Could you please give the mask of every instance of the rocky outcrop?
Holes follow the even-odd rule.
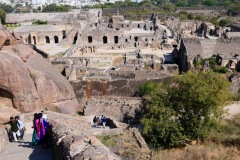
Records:
[[[1,49],[0,54],[0,99],[6,95],[11,95],[7,97],[12,100],[12,106],[22,112],[29,112],[42,109],[47,109],[69,114],[73,114],[77,111],[78,103],[75,97],[75,94],[72,87],[69,83],[61,74],[54,70],[50,63],[39,54],[32,49],[26,45],[20,43],[7,31],[3,29],[0,29],[0,45]]]
[[[7,143],[9,142],[8,133],[7,135],[7,130],[4,128],[0,128],[0,138],[1,136],[0,141],[0,152],[2,149],[6,144]]]

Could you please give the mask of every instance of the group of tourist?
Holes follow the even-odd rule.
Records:
[[[93,121],[93,126],[95,127],[99,127],[103,126],[103,128],[105,128],[107,120],[106,117],[100,115],[98,116],[94,116]]]
[[[19,116],[15,116],[15,119],[14,117],[10,117],[10,121],[5,123],[3,123],[3,125],[10,124],[11,128],[9,131],[9,135],[11,140],[12,141],[16,142],[20,140],[23,140],[24,133],[26,130],[26,129],[23,123],[19,118]]]
[[[41,144],[43,148],[47,148],[49,144],[48,142],[49,138],[49,130],[48,130],[50,125],[47,122],[47,117],[42,110],[41,113],[35,113],[34,115],[33,124],[32,128],[34,129],[33,132],[32,139],[32,143],[33,145],[37,145]]]

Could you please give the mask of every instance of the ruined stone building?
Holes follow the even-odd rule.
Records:
[[[193,68],[193,63],[196,59],[196,61],[214,56],[218,57],[217,58],[217,63],[223,67],[226,67],[231,69],[235,69],[239,64],[239,58],[240,50],[239,46],[240,42],[240,37],[233,37],[230,39],[226,39],[222,37],[221,37],[217,39],[210,39],[188,38],[183,38],[181,41],[178,56],[174,58],[176,58],[179,65],[179,69],[184,72],[192,68]]]

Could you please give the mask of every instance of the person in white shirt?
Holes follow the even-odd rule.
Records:
[[[44,113],[44,111],[41,111],[42,115],[42,119],[46,121],[44,122],[47,122],[47,117]]]
[[[20,132],[20,136],[18,137],[21,141],[23,139],[24,133],[26,130],[26,129],[23,123],[19,118],[19,116],[15,116],[15,119],[17,122],[18,127]]]

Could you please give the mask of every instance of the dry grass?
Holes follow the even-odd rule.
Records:
[[[201,145],[192,146],[188,146],[184,149],[175,149],[163,150],[153,151],[152,158],[152,160],[240,160],[240,114],[235,116],[232,120],[228,121],[223,121],[219,128],[215,130],[210,134],[209,138],[204,141]]]
[[[206,145],[190,146],[185,149],[181,149],[161,150],[153,152],[152,159],[153,160],[239,160],[240,158],[240,153],[239,149],[236,148],[238,147],[226,147],[222,145],[210,144]]]

